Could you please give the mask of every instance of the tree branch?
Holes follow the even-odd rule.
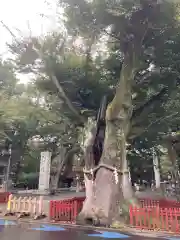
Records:
[[[137,76],[135,76],[141,79],[136,79],[135,83],[132,85],[138,87],[142,84],[145,83],[147,83],[148,80],[149,82],[149,77],[151,77],[152,73],[151,71],[147,70],[146,71],[143,75]]]
[[[53,82],[57,88],[59,92],[61,95],[61,96],[64,100],[68,107],[75,115],[80,121],[82,123],[86,122],[85,121],[84,117],[81,115],[80,114],[75,108],[72,104],[71,102],[65,93],[59,82],[56,77],[57,76],[52,75],[54,76],[51,76],[51,78]]]
[[[15,35],[5,23],[1,20],[0,22],[2,25],[10,34],[14,39],[17,44],[17,40]]]
[[[159,122],[164,121],[169,118],[176,116],[178,113],[179,112],[176,112],[170,115],[166,116],[164,116],[159,118],[153,122],[152,122],[145,128],[143,129],[142,127],[141,130],[137,133],[139,134],[133,134],[131,137],[131,135],[127,138],[131,140],[132,140],[138,137],[142,134],[148,131],[152,125],[153,125],[157,123],[161,123]]]
[[[160,92],[151,97],[151,99],[147,101],[143,104],[133,111],[132,117],[131,119],[133,122],[133,118],[139,117],[143,112],[145,109],[149,108],[152,104],[163,96],[167,91],[167,87],[163,87],[165,88],[162,88]]]
[[[82,123],[86,122],[85,121],[85,120],[81,114],[80,116],[80,114],[75,108],[72,104],[68,97],[66,95],[63,89],[57,79],[56,76],[53,75],[51,76],[50,77],[57,88],[62,97],[70,110],[71,110],[80,121]],[[11,35],[14,39],[16,43],[18,42],[15,35],[14,34],[6,24],[2,21],[0,21],[3,26]],[[38,54],[39,56],[40,58],[42,54]],[[64,41],[62,44],[62,48],[63,46]]]
[[[121,40],[119,37],[114,34],[109,32],[105,29],[103,29],[103,32],[109,36],[119,41]]]
[[[6,137],[8,140],[12,141],[12,139],[8,136],[9,135],[4,132],[5,131],[0,130],[0,136]]]

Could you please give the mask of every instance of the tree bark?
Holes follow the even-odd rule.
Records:
[[[50,185],[50,192],[52,192],[52,193],[57,190],[58,186],[58,185],[60,174],[64,166],[66,160],[65,155],[65,150],[63,147],[60,149],[60,153],[52,160],[51,167]]]
[[[60,152],[52,161],[51,166],[52,172],[51,170],[50,187],[50,191],[54,192],[58,187],[58,183],[63,169],[63,176],[67,176],[71,171],[72,173],[73,161],[73,155],[80,150],[79,146],[76,146],[70,150],[66,153],[66,151],[64,147],[61,147]]]
[[[134,58],[130,58],[127,54],[121,72],[120,80],[116,90],[115,96],[112,102],[108,106],[106,113],[106,126],[104,144],[103,152],[98,166],[95,166],[89,163],[85,160],[86,201],[82,210],[78,217],[78,223],[90,222],[99,225],[110,225],[120,220],[123,212],[125,209],[124,204],[134,198],[134,196],[129,178],[129,171],[126,156],[126,139],[129,132],[130,122],[132,114],[131,83],[135,75],[135,69]],[[85,157],[92,160],[92,158],[87,157],[92,150],[89,144],[87,147]],[[90,141],[92,146],[93,136]],[[94,167],[94,170],[90,169]]]
[[[172,181],[175,185],[175,191],[177,199],[178,201],[179,199],[177,189],[178,187],[179,189],[179,181],[180,183],[179,175],[178,171],[179,169],[178,165],[177,160],[178,159],[177,154],[172,142],[170,141],[169,140],[167,144],[168,154],[169,158],[172,164]],[[176,181],[178,184],[178,186],[176,186]]]
[[[64,178],[70,175],[73,171],[74,160],[74,156],[75,154],[80,152],[80,148],[79,146],[75,146],[70,150],[69,150],[65,156],[65,164],[64,162],[65,167],[63,171],[62,177],[64,177]]]
[[[77,221],[83,224],[83,223],[88,222],[92,220],[93,210],[94,209],[92,203],[93,205],[94,189],[94,178],[92,174],[91,175],[91,170],[95,167],[94,160],[93,151],[93,147],[95,140],[97,132],[97,126],[95,120],[89,118],[85,128],[84,131],[85,135],[84,137],[85,141],[81,141],[83,142],[81,143],[84,154],[85,166],[86,170],[90,171],[90,174],[84,174],[85,185],[86,193],[86,198],[84,203],[82,212],[79,215]]]

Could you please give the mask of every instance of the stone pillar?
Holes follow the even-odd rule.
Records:
[[[158,157],[156,153],[154,147],[153,149],[153,164],[154,170],[155,184],[156,189],[160,189],[161,185],[160,186],[161,181],[160,174],[160,170]]]
[[[153,150],[153,161],[154,173],[155,183],[156,189],[160,189],[161,185],[161,178],[160,173],[159,162],[158,157],[156,153],[154,147]]]
[[[39,177],[39,191],[48,192],[49,192],[50,176],[51,159],[51,154],[52,156],[51,152],[45,151],[47,152],[41,152],[40,170]]]

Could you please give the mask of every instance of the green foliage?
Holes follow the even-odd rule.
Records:
[[[179,6],[178,2],[170,1],[130,0],[112,1],[60,0],[59,5],[64,7],[66,18],[65,24],[67,31],[66,35],[60,30],[41,37],[18,39],[9,47],[15,58],[12,66],[20,73],[34,73],[34,84],[25,89],[18,89],[16,84],[17,80],[12,71],[7,71],[7,66],[0,67],[0,78],[6,79],[2,84],[2,90],[0,108],[0,128],[3,136],[12,138],[12,131],[8,132],[11,128],[18,133],[16,138],[23,144],[24,153],[31,155],[33,146],[28,145],[28,140],[37,135],[43,139],[45,143],[42,148],[49,148],[56,152],[59,143],[63,143],[68,149],[77,144],[78,134],[83,131],[79,130],[87,120],[88,116],[96,116],[102,96],[107,94],[110,102],[113,98],[116,86],[119,80],[122,64],[127,53],[132,56],[137,55],[136,63],[138,70],[132,85],[133,110],[130,133],[128,137],[130,158],[133,166],[142,163],[146,166],[151,164],[151,147],[161,143],[161,136],[176,128],[179,122],[180,114],[179,107],[179,77],[180,70],[179,66],[180,56],[179,52],[180,41],[178,16]],[[156,67],[152,72],[148,68],[152,63]],[[54,78],[57,79],[58,87],[55,83]],[[31,159],[28,155],[27,162]],[[8,131],[4,131],[7,127]]]

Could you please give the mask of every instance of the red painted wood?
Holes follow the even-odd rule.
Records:
[[[176,208],[180,208],[180,202],[173,200],[162,199],[158,200],[148,199],[139,199],[139,200],[141,203],[142,207],[151,207],[149,206],[154,207],[159,206],[161,208],[170,208],[168,207]]]
[[[12,193],[6,192],[0,192],[0,203],[7,203],[8,201],[9,195]]]
[[[50,209],[49,211],[50,219],[56,221],[71,222],[71,223],[75,222],[77,216],[81,210],[85,199],[84,197],[82,198],[74,198],[65,200],[57,201],[53,201],[55,200],[50,201]]]
[[[156,230],[160,230],[164,231],[180,233],[180,208],[170,208],[150,207],[133,207],[131,206],[129,210],[130,220],[130,225],[134,227],[139,229]]]
[[[141,203],[142,207],[138,208],[130,207],[129,211],[130,219],[130,225],[140,229],[151,229],[149,230],[160,229],[166,231],[171,231],[180,232],[180,202],[170,200],[162,199],[158,200],[148,199],[138,199]],[[75,222],[75,220],[82,208],[85,197],[75,197],[75,198],[59,201],[50,201],[50,207],[49,214],[51,220],[67,222]]]

